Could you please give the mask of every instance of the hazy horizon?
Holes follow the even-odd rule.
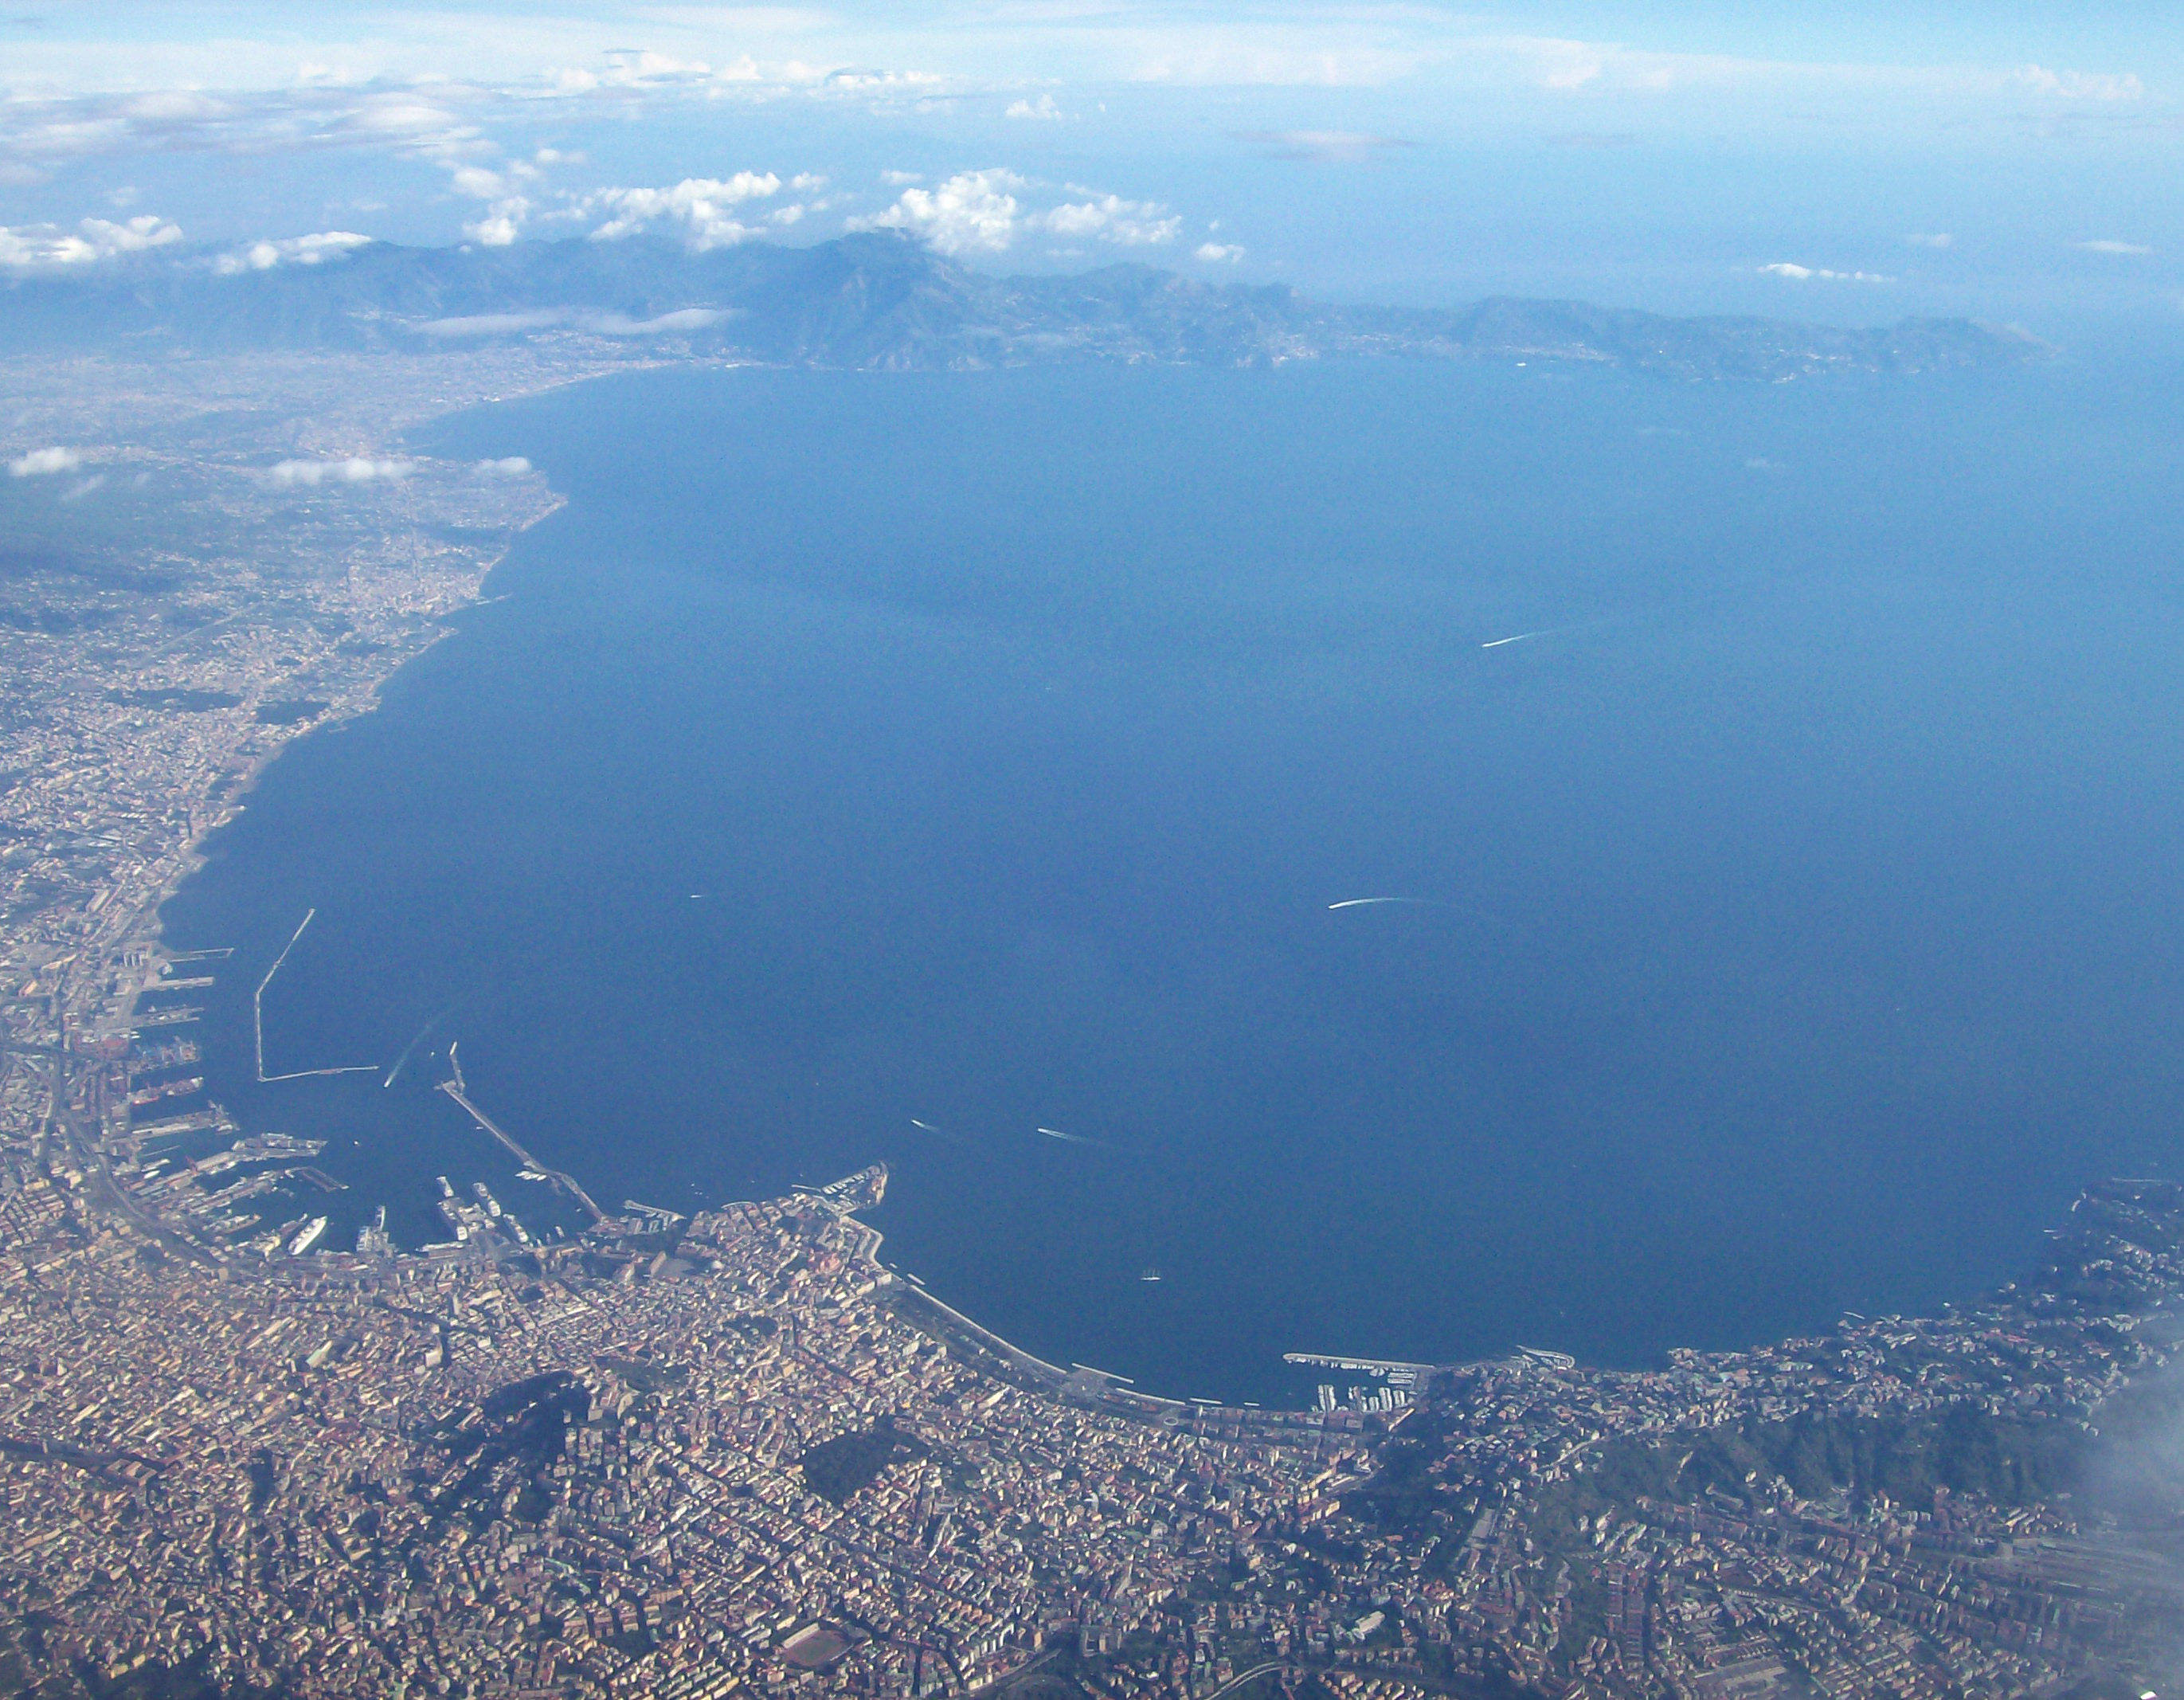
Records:
[[[244,268],[310,263],[354,237],[437,244],[655,231],[701,248],[746,241],[808,242],[859,228],[899,228],[987,271],[1071,270],[1134,258],[1209,278],[1283,281],[1330,299],[1439,306],[1496,293],[1575,298],[1674,313],[1734,312],[1864,325],[1931,314],[2020,324],[2053,340],[2171,343],[2184,293],[2184,226],[2170,192],[2184,94],[2184,51],[2157,7],[1832,8],[1825,20],[1791,5],[1508,4],[1487,10],[1306,4],[769,8],[377,7],[343,3],[281,15],[221,4],[59,5],[0,23],[0,269],[83,271],[146,247],[203,243]]]

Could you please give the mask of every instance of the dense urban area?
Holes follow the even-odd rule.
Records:
[[[42,1694],[720,1696],[749,1693],[1381,1696],[2002,1696],[2164,1680],[2184,1645],[2184,1580],[2159,1443],[2180,1422],[2161,1370],[2184,1335],[2184,1188],[2150,1180],[2094,1185],[2056,1231],[2037,1277],[1929,1319],[1847,1317],[1824,1335],[1635,1372],[1589,1369],[1551,1350],[1455,1366],[1326,1358],[1314,1407],[1285,1412],[1165,1400],[1022,1353],[888,1267],[862,1212],[883,1194],[883,1169],[782,1199],[610,1213],[550,1170],[592,1224],[575,1238],[532,1235],[482,1184],[441,1201],[450,1238],[408,1251],[374,1229],[336,1246],[309,1207],[315,1144],[237,1127],[203,1095],[189,992],[225,969],[162,948],[157,908],[259,770],[290,739],[354,713],[470,602],[509,538],[554,504],[529,466],[443,463],[390,449],[406,428],[458,407],[587,376],[610,356],[575,347],[426,357],[28,366],[14,372],[15,535],[0,577],[0,1687]],[[87,480],[134,493],[94,547],[41,542],[31,491],[55,515]]]

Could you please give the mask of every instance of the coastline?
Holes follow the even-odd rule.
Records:
[[[1311,1344],[1329,1346],[1339,1348],[1350,1343],[1344,1339],[1345,1329],[1338,1328],[1315,1329],[1310,1330],[1308,1338],[1281,1339],[1276,1342],[1278,1346]],[[269,771],[272,757],[286,750],[288,740],[283,740],[279,748],[265,752],[261,758],[251,766],[248,783],[254,787],[257,779]],[[1137,1359],[1121,1358],[1111,1352],[1095,1348],[1081,1348],[1081,1354],[1100,1362],[1113,1363],[1120,1362],[1125,1368],[1137,1368]],[[1194,1376],[1189,1379],[1166,1376],[1159,1378],[1173,1391],[1181,1392],[1190,1391],[1194,1385],[1201,1385]],[[543,1125],[551,1125],[550,1120],[536,1125],[520,1109],[510,1124],[524,1129],[532,1136],[537,1136]],[[678,1190],[666,1184],[655,1184],[649,1190],[653,1196],[678,1196]],[[407,1239],[425,1238],[437,1238],[437,1235],[414,1235],[405,1229],[403,1236]],[[1070,1356],[1068,1349],[1057,1349],[1050,1346],[1049,1349],[1056,1349],[1058,1360]],[[224,936],[205,935],[204,941],[209,943],[224,942]],[[220,824],[229,823],[233,818],[231,812],[222,811]],[[1069,1337],[1058,1332],[1040,1336],[1047,1340]],[[928,1265],[933,1260],[929,1255],[922,1255],[919,1261]],[[1151,1296],[1166,1297],[1173,1295],[1177,1290],[1171,1287],[1167,1294],[1151,1295]],[[482,596],[485,588],[482,579],[475,594]],[[374,705],[370,701],[353,711],[360,713],[364,708]],[[1232,1384],[1232,1385],[1241,1385],[1247,1391],[1256,1391],[1251,1384]],[[960,1279],[953,1284],[960,1293],[963,1285]],[[609,1196],[606,1201],[611,1205],[620,1194]],[[352,1060],[348,1058],[330,1056],[324,1060],[333,1061]],[[1629,1362],[1632,1359],[1617,1357],[1608,1360],[1614,1362]],[[483,1095],[489,1102],[494,1095],[489,1091]],[[201,866],[202,840],[199,857],[195,859],[196,865]],[[1271,1393],[1264,1396],[1275,1399],[1280,1396],[1277,1393]],[[1528,1332],[1519,1337],[1532,1338],[1533,1335]],[[178,878],[187,877],[187,869]],[[501,1184],[496,1179],[493,1184],[499,1187]],[[893,1146],[886,1146],[883,1149],[894,1150]],[[1070,1125],[1065,1118],[1064,1125]],[[387,675],[391,677],[393,669]],[[437,642],[437,635],[432,641]],[[287,918],[293,920],[292,914]],[[1269,1357],[1272,1354],[1262,1354]],[[512,1102],[510,1107],[515,1107]]]
[[[172,961],[164,934],[163,911],[182,886],[207,865],[209,841],[242,812],[252,794],[281,756],[310,737],[378,711],[382,690],[406,667],[454,634],[447,620],[491,600],[482,594],[485,582],[514,546],[513,538],[480,570],[471,594],[437,620],[427,641],[395,658],[348,700],[334,703],[305,723],[283,730],[274,742],[254,753],[242,766],[222,769],[197,800],[199,806],[210,804],[214,794],[226,789],[218,810],[194,821],[190,836],[175,852],[166,877],[112,930],[95,965],[86,965],[93,980],[112,974],[133,947],[143,947],[162,965]],[[77,1041],[95,1045],[129,1028],[142,999],[159,988],[155,976],[141,979],[98,1028]],[[518,536],[566,505],[566,498],[556,497],[549,506],[519,529]]]
[[[435,623],[432,637],[388,664],[350,701],[332,705],[257,755],[231,778],[231,788],[220,811],[196,828],[177,854],[177,867],[158,892],[131,914],[131,925],[117,934],[125,939],[142,927],[151,928],[151,945],[164,950],[159,915],[180,887],[205,866],[205,844],[225,826],[231,826],[274,764],[304,739],[379,712],[381,692],[403,671],[455,634],[451,618],[494,600],[485,594],[485,584],[526,530],[559,513],[569,503],[566,496],[556,496],[547,508],[527,521],[476,574],[476,586]],[[203,801],[230,778],[216,778]],[[137,997],[153,989],[142,984]]]
[[[206,845],[214,834],[233,822],[260,782],[281,756],[306,739],[378,711],[380,691],[405,668],[454,635],[453,628],[443,621],[423,644],[396,659],[375,677],[354,701],[334,705],[254,755],[246,766],[232,774],[229,796],[218,811],[198,825],[176,855],[176,867],[162,886],[131,916],[130,924],[117,932],[117,942],[148,926],[152,945],[164,950],[160,916],[165,904],[187,879],[204,867]],[[476,591],[465,601],[448,611],[450,617],[493,599],[483,595],[483,583],[514,545],[512,540],[480,572]],[[524,531],[561,509],[566,499],[557,498],[552,506],[521,527]],[[151,988],[139,987],[137,997]],[[213,788],[228,781],[226,775]]]
[[[280,759],[306,739],[377,712],[384,688],[406,668],[454,634],[454,621],[494,599],[487,591],[492,576],[530,530],[566,508],[568,497],[549,488],[545,499],[432,614],[429,634],[355,682],[348,690],[301,724],[253,726],[243,736],[252,748],[231,754],[182,804],[191,824],[187,837],[171,850],[159,877],[129,909],[114,909],[54,991],[64,1016],[57,1038],[61,1053],[102,1062],[131,1035],[142,1000],[159,990],[166,971],[191,953],[175,953],[164,935],[164,914],[169,901],[208,864],[210,842],[246,809],[251,796]],[[929,1307],[947,1330],[1033,1385],[1139,1416],[1184,1414],[1212,1405],[1127,1390],[1127,1379],[1081,1367],[1066,1370],[1015,1346],[923,1287],[900,1278],[877,1261],[880,1235],[869,1229],[873,1274],[900,1289],[904,1307]],[[102,1135],[110,1126],[112,1094],[97,1132],[86,1132],[79,1154],[107,1184],[112,1204],[148,1232],[176,1243],[163,1212],[143,1213],[109,1163]],[[510,393],[461,397],[432,412],[404,421],[405,432],[476,406],[543,394],[631,368],[626,365],[565,374]],[[576,1179],[539,1165],[464,1096],[449,1092],[464,1111],[524,1162],[554,1180],[592,1215],[595,1227],[610,1226],[618,1219],[595,1202]],[[93,1021],[71,1023],[67,1015],[92,1005],[100,985],[140,962],[142,969]],[[338,1267],[353,1255],[325,1248],[305,1255],[316,1268]],[[441,1260],[422,1248],[393,1251],[393,1258],[427,1264]],[[247,1273],[251,1262],[210,1251],[214,1261]],[[264,1266],[269,1275],[286,1269],[277,1257]],[[748,361],[699,362],[733,368]],[[178,1240],[204,1255],[192,1235]]]
[[[1875,1626],[1949,1672],[2002,1678],[1990,1692],[2053,1692],[2057,1678],[2134,1658],[2179,1586],[2155,1553],[2058,1510],[1938,1491],[1934,1510],[1782,1481],[1730,1495],[1707,1474],[1663,1488],[1630,1467],[1735,1444],[1758,1422],[1890,1433],[1979,1405],[1974,1388],[1903,1380],[1889,1355],[1923,1337],[1930,1363],[2008,1372],[2051,1433],[2081,1435],[2103,1402],[2173,1351],[2184,1273],[2184,1187],[2122,1182],[2090,1191],[2056,1243],[2054,1268],[2016,1301],[1930,1321],[1890,1318],[1746,1354],[1686,1355],[1658,1373],[1599,1372],[1520,1357],[1443,1371],[1430,1425],[1351,1424],[1347,1414],[1177,1407],[1150,1414],[1071,1389],[1032,1388],[901,1309],[878,1232],[855,1218],[885,1187],[872,1168],[823,1189],[699,1212],[671,1246],[652,1223],[524,1257],[315,1255],[272,1261],[253,1279],[201,1264],[148,1264],[126,1233],[34,1251],[7,1346],[38,1368],[34,1398],[0,1434],[0,1473],[24,1491],[0,1590],[60,1585],[45,1620],[61,1645],[111,1673],[197,1654],[264,1689],[282,1671],[306,1673],[310,1693],[387,1692],[412,1669],[496,1671],[480,1692],[520,1696],[541,1658],[596,1695],[766,1691],[820,1628],[861,1625],[850,1655],[895,1692],[973,1693],[1050,1654],[1082,1672],[1151,1642],[1164,1658],[1228,1646],[1238,1673],[1274,1664],[1413,1680],[1430,1650],[1435,1693],[1577,1696],[1613,1591],[1771,1602],[1818,1672],[1870,1669],[1820,1630]],[[194,1547],[177,1540],[138,1557],[136,1523],[86,1513],[135,1490],[179,1519],[226,1508],[222,1551],[272,1553],[318,1528],[327,1552],[292,1574],[233,1564],[187,1586]],[[1688,1686],[1723,1664],[1699,1619],[1640,1629],[1636,1655]],[[293,1574],[315,1598],[268,1633],[261,1607]],[[163,1640],[161,1602],[180,1595],[203,1629]],[[2071,1304],[2064,1296],[2098,1271],[2130,1272],[2125,1285]],[[490,1643],[507,1621],[527,1643],[515,1669]],[[1247,1602],[1257,1621],[1201,1608]]]

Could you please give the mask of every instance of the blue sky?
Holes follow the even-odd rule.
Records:
[[[436,243],[661,231],[694,243],[819,240],[851,228],[902,227],[989,270],[1072,269],[1123,258],[1346,298],[1440,303],[1510,290],[1683,310],[1752,310],[1855,321],[1958,312],[2045,329],[2184,324],[2177,167],[2184,144],[2184,36],[2170,9],[2149,4],[1100,4],[1065,0],[978,0],[957,5],[287,6],[20,1],[0,21],[0,262],[19,270],[98,265],[148,244],[209,251],[236,265],[298,263],[352,235]]]

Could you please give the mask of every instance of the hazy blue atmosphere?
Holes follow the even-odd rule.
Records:
[[[168,913],[174,943],[241,947],[211,1009],[212,1092],[252,1123],[332,1137],[348,1223],[384,1198],[400,1238],[436,1238],[431,1175],[489,1179],[519,1210],[538,1200],[433,1092],[451,1038],[480,1103],[601,1196],[689,1207],[889,1161],[888,1257],[1015,1340],[1175,1393],[1291,1398],[1278,1355],[1298,1347],[1451,1359],[1520,1341],[1635,1362],[1675,1344],[1739,1345],[1859,1310],[1935,1306],[2016,1274],[2086,1180],[2176,1168],[2184,960],[2176,373],[2070,360],[2003,376],[1751,387],[1394,364],[1259,371],[1052,370],[969,376],[695,371],[631,376],[463,416],[418,446],[449,455],[527,455],[570,500],[519,545],[457,633],[394,680],[383,710],[287,753]],[[249,989],[310,905],[320,917],[266,999],[275,1067],[392,1061],[422,1034],[402,1079],[251,1085]]]
[[[2184,48],[2177,0],[46,0],[0,16],[0,1697],[861,1696],[874,1700],[2146,1700],[2184,1694]]]
[[[154,245],[250,270],[310,263],[351,238],[498,246],[527,238],[673,234],[699,248],[901,228],[989,270],[1072,270],[1118,260],[1149,261],[1211,279],[1284,282],[1331,298],[1441,305],[1496,293],[1574,298],[1682,313],[1731,310],[1868,324],[1928,313],[2020,322],[2048,338],[2175,342],[2184,285],[2176,178],[2184,42],[2168,5],[1660,3],[1358,6],[1306,0],[795,7],[321,3],[281,11],[192,0],[59,1],[0,23],[0,271],[99,266]]]

